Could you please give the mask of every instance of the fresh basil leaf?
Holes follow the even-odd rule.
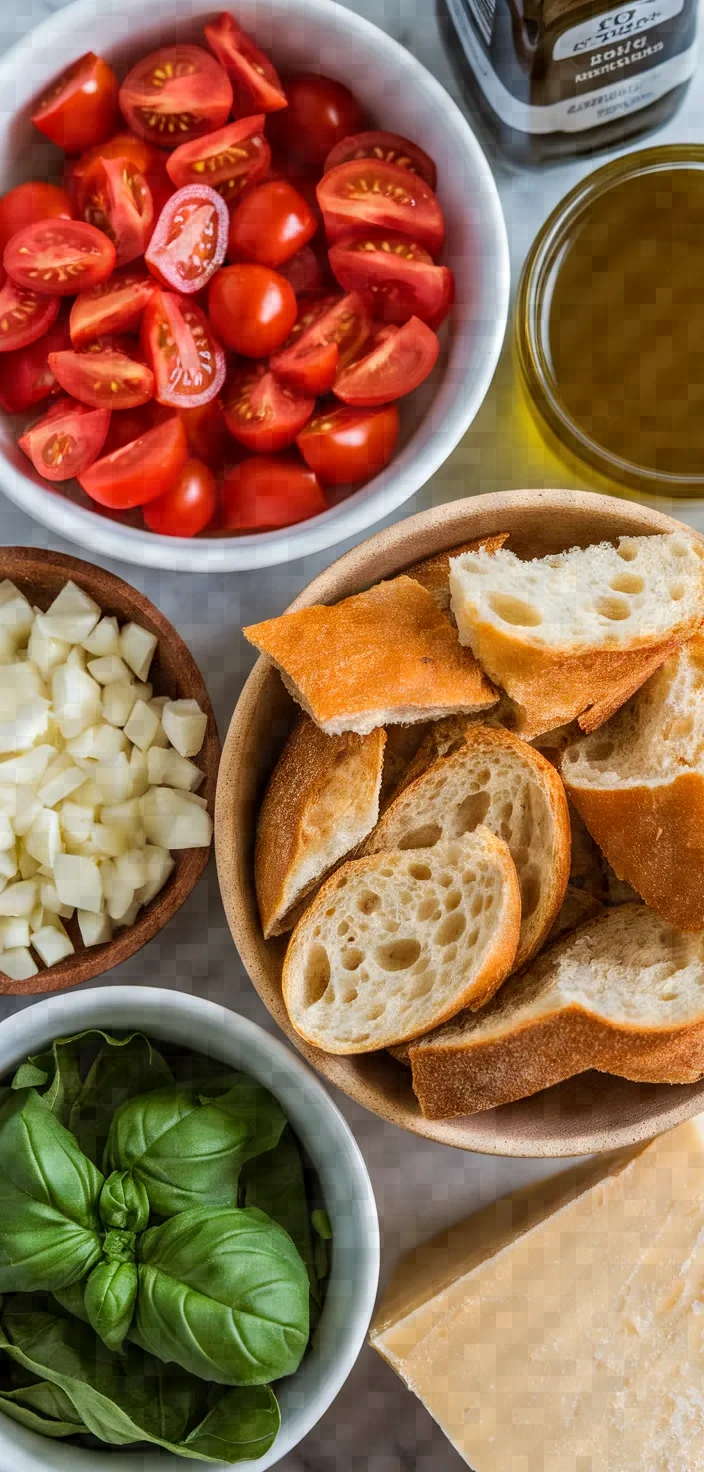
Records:
[[[97,1204],[104,1177],[79,1148],[73,1135],[63,1127],[34,1090],[14,1092],[0,1111],[0,1292],[61,1288],[82,1278],[102,1254]]]
[[[215,1099],[203,1093],[197,1084],[193,1089],[176,1085],[129,1100],[116,1114],[111,1127],[104,1159],[105,1172],[127,1169],[144,1185],[153,1212],[165,1218],[197,1206],[237,1206],[239,1172],[244,1161],[275,1146],[287,1121],[279,1104],[265,1088],[241,1075],[230,1088]]]
[[[146,1232],[137,1243],[139,1286],[134,1322],[140,1344],[158,1358],[180,1365],[191,1373],[222,1385],[258,1385],[294,1372],[302,1359],[309,1337],[309,1286],[306,1268],[292,1240],[283,1229],[258,1210],[205,1208],[187,1211]]]
[[[163,1057],[146,1036],[140,1033],[132,1033],[120,1039],[98,1030],[88,1030],[71,1041],[102,1039],[103,1044],[86,1076],[80,1092],[72,1106],[68,1122],[83,1151],[97,1164],[101,1162],[113,1115],[128,1099],[165,1086],[173,1081],[171,1069]]]
[[[49,1075],[47,1070],[29,1060],[22,1063],[17,1069],[12,1081],[11,1088],[17,1091],[32,1087],[40,1088],[48,1082]]]
[[[85,1284],[84,1303],[89,1323],[107,1347],[112,1350],[120,1350],[131,1323],[137,1294],[137,1270],[134,1262],[121,1262],[116,1260],[106,1259],[93,1268]]]
[[[287,1125],[274,1149],[248,1162],[243,1171],[244,1205],[258,1208],[286,1230],[293,1241],[308,1269],[311,1293],[316,1304],[320,1306],[320,1293],[310,1226],[310,1216],[302,1161],[298,1144],[291,1128]]]
[[[149,1200],[144,1186],[128,1171],[115,1171],[107,1178],[101,1192],[99,1203],[99,1212],[102,1222],[108,1227],[135,1232],[141,1232],[147,1227],[150,1213]]]
[[[84,1299],[85,1279],[63,1288],[54,1290],[52,1296],[65,1312],[88,1324],[89,1322]]]
[[[64,1125],[68,1125],[71,1108],[82,1086],[75,1038],[55,1039],[50,1049],[40,1054],[30,1056],[17,1071],[12,1082],[12,1089],[32,1087],[43,1090],[42,1097],[51,1111]]]
[[[34,1385],[11,1391],[0,1391],[0,1411],[29,1429],[50,1438],[58,1439],[79,1434],[85,1429],[69,1398],[57,1387],[47,1381],[38,1381]]]
[[[280,1425],[280,1410],[273,1391],[267,1386],[227,1388],[204,1420],[185,1439],[184,1448],[192,1455],[199,1454],[218,1462],[231,1464],[239,1461],[260,1458],[268,1451],[277,1436]]]
[[[19,1294],[6,1301],[0,1316],[0,1348],[39,1378],[49,1380],[67,1394],[85,1428],[110,1445],[127,1445],[147,1440],[173,1451],[178,1450],[195,1418],[201,1420],[204,1408],[203,1387],[190,1377],[168,1370],[129,1343],[121,1356],[108,1350],[88,1325],[35,1309],[32,1298]]]

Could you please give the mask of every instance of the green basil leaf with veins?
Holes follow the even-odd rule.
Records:
[[[101,1257],[102,1243],[97,1205],[104,1177],[79,1148],[73,1135],[65,1129],[34,1090],[14,1092],[0,1111],[0,1292],[61,1288],[81,1279]]]
[[[75,1038],[55,1039],[50,1049],[40,1054],[30,1056],[17,1071],[11,1084],[14,1090],[32,1086],[42,1090],[42,1097],[51,1111],[67,1127],[72,1106],[81,1091],[82,1083]]]
[[[101,1220],[107,1227],[129,1231],[134,1233],[144,1231],[148,1224],[150,1212],[148,1195],[141,1182],[134,1177],[131,1171],[114,1171],[108,1176],[102,1189],[99,1201],[99,1212]]]
[[[296,1246],[308,1270],[310,1290],[316,1305],[320,1307],[320,1291],[311,1231],[311,1219],[302,1160],[298,1144],[291,1128],[287,1125],[275,1149],[248,1162],[242,1171],[243,1206],[258,1208],[286,1230]]]
[[[0,1411],[27,1428],[47,1437],[57,1439],[73,1436],[84,1432],[85,1428],[72,1403],[62,1390],[47,1381],[38,1381],[33,1385],[10,1391],[0,1391]]]
[[[85,1284],[84,1304],[89,1323],[107,1347],[112,1350],[120,1350],[131,1324],[136,1300],[138,1283],[136,1267],[134,1261],[123,1261],[107,1258],[94,1267]]]
[[[167,1362],[174,1362],[191,1373],[220,1384],[256,1386],[295,1372],[303,1356],[309,1338],[309,1285],[306,1267],[288,1233],[258,1210],[205,1208],[187,1211],[146,1232],[137,1242],[139,1289],[131,1334],[144,1349]]]
[[[126,1101],[154,1089],[160,1089],[174,1081],[172,1071],[161,1054],[144,1034],[132,1033],[121,1040],[99,1030],[91,1030],[77,1036],[76,1041],[101,1038],[103,1043],[86,1076],[80,1092],[72,1106],[68,1122],[82,1149],[96,1163],[101,1162],[113,1116]]]
[[[88,1315],[85,1306],[84,1295],[85,1279],[63,1288],[54,1290],[52,1296],[65,1311],[85,1323],[89,1323]]]
[[[273,1391],[267,1386],[227,1388],[205,1418],[187,1437],[184,1444],[184,1452],[206,1456],[219,1463],[231,1463],[262,1457],[274,1442],[280,1427],[280,1410]]]
[[[269,1151],[278,1141],[287,1121],[279,1104],[267,1090],[249,1078],[242,1076],[216,1099],[205,1095],[199,1085],[191,1088],[176,1085],[130,1100],[117,1113],[112,1124],[103,1163],[106,1172],[127,1169],[145,1187],[152,1210],[164,1218],[192,1208],[204,1206],[237,1207],[239,1170],[245,1161],[264,1151]]]

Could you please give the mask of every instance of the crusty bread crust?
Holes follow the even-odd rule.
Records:
[[[529,986],[534,974],[532,969],[513,979],[493,1003],[489,1015],[498,1022],[493,1035],[473,1038],[470,1030],[462,1037],[422,1040],[410,1046],[409,1055],[413,1073],[413,1086],[425,1118],[444,1118],[491,1109],[529,1096],[591,1068],[638,1082],[663,1083],[691,1083],[704,1076],[704,998],[700,1015],[669,1027],[608,1020],[590,1011],[583,1003],[556,998],[553,1006],[511,1023],[511,1004],[520,997],[521,987]],[[570,935],[552,945],[534,964],[544,976],[554,960],[573,942]],[[646,912],[641,905],[626,905],[590,920],[584,929],[609,922],[609,917],[631,913],[635,921]]]
[[[570,797],[589,830],[619,878],[633,886],[649,906],[680,930],[694,932],[704,931],[704,772],[688,771],[663,784],[622,787],[580,788],[567,784]]]
[[[363,737],[349,733],[339,736],[327,736],[306,716],[301,716],[289,737],[270,779],[259,814],[255,847],[255,885],[264,935],[267,939],[293,927],[299,902],[319,883],[326,873],[372,829],[378,815],[379,795],[386,737],[382,729]]]
[[[420,803],[437,804],[437,819],[443,838],[456,837],[459,830],[454,827],[456,802],[448,800],[446,812],[441,798],[433,795],[440,776],[446,789],[462,785],[463,772],[474,778],[477,766],[496,771],[496,782],[507,765],[529,794],[527,813],[536,830],[525,842],[524,823],[517,822],[515,846],[523,849],[537,838],[538,815],[531,802],[541,803],[546,820],[545,850],[536,857],[541,874],[537,892],[531,883],[533,908],[523,920],[515,967],[523,966],[539,949],[551,929],[562,904],[569,877],[571,850],[569,814],[563,783],[555,768],[534,748],[510,731],[456,718],[441,725],[425,739],[424,747],[441,753],[415,780],[405,783],[364,843],[362,853],[373,853],[398,847],[400,834],[418,825],[417,812]],[[492,806],[487,806],[480,820],[493,831]],[[499,836],[512,843],[510,823],[504,819]],[[493,788],[490,774],[483,787],[487,793]]]
[[[578,718],[578,724],[586,734],[596,730],[618,711],[635,692],[659,669],[662,664],[680,649],[685,641],[676,639],[658,645],[651,649],[634,652],[632,668],[615,671],[611,687],[601,699],[597,699]],[[635,658],[636,652],[640,658]]]
[[[444,552],[436,554],[406,569],[406,575],[417,581],[430,592],[443,612],[450,612],[449,566],[450,558],[455,557],[467,552],[473,552],[483,549],[491,554],[505,545],[509,537],[509,533],[499,533],[460,544]]]
[[[244,628],[245,637],[277,665],[290,692],[319,726],[333,735],[347,730],[365,734],[376,727],[396,722],[414,723],[456,712],[473,712],[495,705],[498,696],[470,651],[462,647],[447,618],[441,613],[432,594],[411,577],[401,576],[330,606],[318,605]]]

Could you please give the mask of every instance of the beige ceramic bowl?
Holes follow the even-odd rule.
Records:
[[[593,1071],[520,1102],[476,1115],[440,1121],[423,1119],[412,1090],[409,1071],[384,1052],[347,1058],[328,1055],[304,1042],[291,1027],[282,999],[281,972],[287,937],[265,942],[260,926],[254,892],[252,860],[256,815],[263,790],[297,709],[267,658],[259,659],[245,686],[233,716],[222,757],[216,803],[216,850],[221,891],[233,938],[254,985],[275,1020],[308,1061],[333,1084],[377,1114],[417,1134],[467,1150],[514,1156],[571,1156],[619,1147],[649,1138],[704,1109],[704,1082],[688,1086],[638,1085]],[[633,503],[595,494],[545,490],[498,493],[455,502],[402,521],[349,552],[316,578],[290,607],[294,609],[318,603],[331,603],[395,574],[423,558],[489,532],[509,531],[512,548],[522,557],[537,556],[622,535],[674,531],[680,524],[667,516]]]

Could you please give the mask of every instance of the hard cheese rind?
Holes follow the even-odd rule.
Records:
[[[642,1149],[605,1156],[499,1201],[407,1257],[400,1266],[379,1309],[371,1336],[373,1345],[420,1398],[474,1472],[676,1472],[704,1470],[704,1393],[701,1388],[704,1341],[704,1127],[691,1121]]]

